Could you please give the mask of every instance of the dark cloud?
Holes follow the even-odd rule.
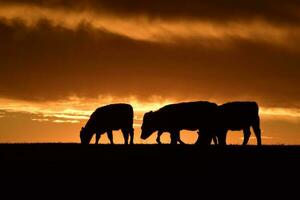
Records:
[[[289,0],[284,1],[280,0],[245,0],[241,1],[233,0],[212,0],[208,1],[182,0],[115,0],[113,1],[101,0],[22,0],[13,0],[9,1],[0,1],[4,3],[18,3],[30,5],[35,5],[49,8],[59,8],[75,10],[81,10],[85,9],[92,10],[96,12],[107,12],[118,15],[132,16],[139,15],[144,15],[150,18],[172,18],[176,19],[181,18],[189,18],[222,22],[227,21],[261,19],[276,23],[293,24],[299,24],[300,18],[299,13],[300,5],[299,1]]]
[[[95,97],[109,95],[117,97],[127,97],[133,94],[142,100],[146,100],[153,95],[158,95],[164,98],[189,99],[207,99],[211,98],[220,100],[243,99],[258,100],[262,105],[284,107],[300,107],[300,96],[299,81],[300,73],[299,66],[300,62],[299,51],[289,51],[284,48],[267,43],[245,40],[234,38],[224,47],[218,46],[218,41],[189,40],[177,43],[165,44],[137,41],[102,30],[96,30],[87,24],[82,24],[75,30],[69,30],[59,26],[53,26],[49,21],[43,20],[35,27],[26,27],[20,20],[8,25],[0,23],[0,97],[39,101],[63,99],[73,95],[84,97]]]

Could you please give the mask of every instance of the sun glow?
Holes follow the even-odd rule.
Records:
[[[268,119],[281,119],[290,121],[295,122],[300,121],[300,109],[296,108],[262,108],[261,107],[260,112],[263,118]]]
[[[84,125],[93,111],[97,108],[108,104],[117,103],[128,103],[132,105],[135,113],[134,116],[135,139],[136,143],[155,143],[156,134],[154,134],[146,141],[144,141],[139,138],[140,130],[143,120],[143,116],[145,112],[154,111],[167,104],[179,102],[178,100],[172,99],[167,99],[167,100],[157,96],[147,101],[142,101],[134,97],[122,98],[122,99],[110,96],[111,97],[100,97],[96,99],[89,99],[85,98],[71,97],[65,100],[53,102],[29,102],[17,100],[0,99],[0,115],[3,120],[8,119],[16,113],[27,113],[30,119],[37,127],[39,123],[42,126],[60,127],[60,132],[58,133],[49,131],[49,141],[54,139],[50,136],[56,133],[58,138],[54,141],[77,141],[77,135],[80,127]],[[270,108],[260,107],[260,114],[261,118],[266,124],[266,120],[277,120],[289,122],[296,122],[300,121],[300,110],[296,108],[295,109],[279,108]],[[195,132],[184,131],[181,134],[182,140],[189,144],[193,144],[196,140],[198,136]],[[262,129],[264,143],[270,143],[280,141],[280,136],[276,135],[271,137],[269,132]],[[230,133],[228,136],[228,144],[239,144],[241,141],[242,133]],[[8,142],[15,141],[24,141],[26,140],[16,138],[8,139],[12,136],[8,135],[4,139],[0,140]],[[120,133],[116,133],[116,143],[123,143],[123,139]],[[165,143],[169,143],[169,135],[165,133],[161,140]],[[38,141],[40,142],[45,140],[41,134],[40,139],[32,139],[29,141]],[[253,138],[250,142],[254,144],[257,141]],[[107,143],[108,141],[106,137],[102,142]],[[11,131],[11,126],[7,125],[7,129]],[[40,132],[41,130],[37,128],[36,132]],[[70,136],[65,136],[67,131]],[[69,127],[69,133],[67,127]]]
[[[87,120],[94,110],[97,108],[108,104],[115,103],[125,102],[130,104],[133,106],[135,113],[135,126],[141,126],[142,115],[143,113],[151,110],[155,110],[163,106],[172,102],[173,101],[167,100],[161,100],[157,97],[153,97],[153,101],[147,102],[139,102],[136,98],[132,97],[126,99],[118,100],[112,97],[100,97],[97,99],[90,99],[74,97],[70,97],[69,99],[63,101],[51,102],[34,102],[18,101],[6,99],[0,99],[0,110],[2,110],[1,117],[6,114],[2,111],[11,112],[22,112],[34,114],[34,118],[32,120],[40,122],[49,121],[57,123],[79,123],[80,121]]]
[[[135,115],[134,119],[135,121],[135,126],[140,126],[142,122],[142,117],[144,113],[150,111],[154,111],[165,105],[178,102],[177,100],[173,100],[169,99],[166,100],[159,97],[154,97],[150,100],[146,102],[140,101],[134,97],[119,99],[112,97],[100,97],[97,99],[90,99],[74,97],[70,97],[69,99],[63,101],[51,102],[32,102],[20,101],[4,99],[0,99],[0,109],[1,111],[0,116],[3,117],[5,116],[5,112],[22,112],[34,114],[33,121],[43,122],[48,121],[56,123],[78,123],[87,120],[94,110],[97,108],[108,104],[115,103],[125,102],[130,104],[134,107]],[[269,119],[277,118],[289,120],[300,120],[300,109],[282,108],[270,108],[260,107],[260,114],[262,118]]]

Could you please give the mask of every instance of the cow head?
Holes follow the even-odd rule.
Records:
[[[151,111],[147,113],[146,112],[143,118],[143,123],[141,129],[142,129],[141,138],[141,139],[145,139],[144,140],[148,138],[152,133],[156,131],[155,125],[153,121],[153,114],[155,114]]]
[[[93,134],[92,132],[83,127],[82,128],[80,132],[81,145],[82,144],[89,144],[92,138]]]

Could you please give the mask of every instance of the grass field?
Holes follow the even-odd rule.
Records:
[[[223,170],[229,170],[229,172],[244,170],[267,174],[270,170],[280,168],[292,170],[300,166],[300,146],[261,146],[263,147],[249,146],[245,147],[239,146],[229,146],[225,148],[218,148],[214,146],[207,148],[199,148],[198,146],[188,145],[135,145],[131,146],[119,145],[91,145],[69,144],[0,144],[0,151],[1,167],[11,171],[11,175],[37,175],[41,172],[45,174],[57,175],[96,176],[106,176],[110,175],[119,176],[147,176],[147,174],[154,175],[175,176],[204,176],[205,170],[217,173]],[[102,175],[101,170],[107,170]],[[92,170],[99,172],[92,174]]]
[[[140,187],[152,181],[158,182],[152,186],[154,190],[159,184],[166,185],[174,184],[179,185],[186,185],[190,184],[195,186],[194,181],[198,186],[226,187],[234,189],[238,187],[264,190],[266,187],[281,188],[288,185],[297,186],[294,182],[298,183],[300,171],[300,146],[261,146],[263,147],[249,146],[245,147],[239,146],[229,146],[225,148],[220,148],[213,146],[206,148],[201,148],[197,146],[187,145],[135,145],[131,146],[119,145],[91,145],[69,144],[0,144],[1,179],[12,180],[13,184],[30,180],[34,180],[38,186],[39,184],[53,187],[53,182],[57,183],[72,184],[79,184],[88,183],[92,180],[97,181],[99,185],[108,183],[115,185],[120,183],[128,184],[133,180],[136,187]]]

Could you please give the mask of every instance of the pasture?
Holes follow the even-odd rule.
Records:
[[[228,146],[223,148],[212,146],[207,148],[191,145],[115,145],[96,145],[62,144],[0,144],[1,181],[11,188],[37,188],[57,191],[58,184],[64,192],[67,187],[74,193],[74,188],[79,188],[90,193],[93,187],[102,191],[107,189],[121,191],[142,191],[154,195],[158,189],[167,188],[173,190],[175,186],[182,189],[186,186],[186,192],[196,187],[195,191],[219,190],[224,188],[228,191],[244,190],[248,192],[266,193],[266,188],[270,188],[276,192],[296,192],[297,183],[299,179],[300,161],[300,146],[245,146]],[[175,192],[169,195],[176,196]]]

